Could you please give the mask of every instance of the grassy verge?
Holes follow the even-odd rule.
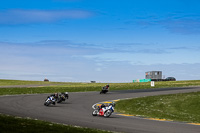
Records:
[[[54,85],[59,84],[68,84],[65,82],[51,82],[37,81],[32,81],[18,80],[10,80],[0,79],[0,86],[4,86],[17,85],[37,85],[52,84],[56,84]]]
[[[107,131],[103,131],[95,129],[84,128],[69,126],[58,124],[47,122],[41,121],[39,120],[27,119],[12,117],[13,116],[0,115],[0,127],[1,133],[42,133],[57,133],[55,132],[62,133],[111,133]]]
[[[147,117],[165,119],[179,121],[191,122],[200,123],[200,112],[199,114],[200,106],[200,92],[196,92],[192,93],[176,94],[170,95],[154,96],[139,98],[126,100],[122,100],[118,102],[117,103],[116,110],[119,112],[128,114],[144,116]]]
[[[4,88],[0,88],[0,95],[4,95],[21,94],[25,94],[44,93],[64,92],[66,92],[64,91],[71,92],[76,92],[95,91],[100,91],[101,89],[106,83],[75,83],[59,82],[55,82],[54,86],[53,84],[52,86],[52,82],[33,81],[29,81],[5,80],[0,80],[0,86],[11,85],[19,85],[21,84],[26,85],[41,84],[41,86],[44,85],[41,83],[51,84],[51,86],[47,86],[39,87],[26,87]],[[151,87],[150,84],[150,82],[144,83],[110,83],[110,90],[123,90],[140,89],[159,88],[179,87],[194,86],[200,86],[200,80],[194,80],[192,81],[171,81],[155,82],[155,87]]]

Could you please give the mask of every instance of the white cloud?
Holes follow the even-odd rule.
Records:
[[[95,68],[95,71],[102,71],[102,68]]]
[[[84,10],[30,10],[18,9],[14,9],[12,10],[1,10],[0,13],[0,24],[12,25],[17,24],[37,23],[49,22],[53,22],[65,19],[78,19],[91,17],[93,14],[94,13]]]
[[[85,45],[73,43],[65,43],[61,41],[55,41],[46,41],[42,43],[18,43],[0,42],[0,63],[1,61],[0,70],[0,78],[22,79],[33,80],[42,80],[46,77],[51,80],[58,81],[87,81],[94,80],[99,81],[103,80],[122,81],[129,81],[140,78],[144,78],[144,72],[154,70],[164,70],[166,76],[174,76],[180,79],[191,79],[198,78],[199,64],[194,64],[199,62],[199,51],[187,52],[186,48],[179,47],[171,48],[165,51],[173,51],[171,52],[160,53],[158,52],[146,52],[136,49],[133,50],[137,52],[130,52],[124,51],[119,49],[122,47],[118,47],[119,51],[111,52],[104,47],[103,46],[103,50],[99,47],[91,47],[87,44]],[[77,45],[74,48],[73,45]]]
[[[199,14],[184,14],[184,15],[180,13],[171,13],[173,14],[169,14],[161,18],[162,17],[154,16],[148,16],[141,18],[139,17],[137,21],[129,21],[125,23],[128,24],[136,24],[148,28],[146,27],[155,26],[161,26],[166,29],[172,33],[187,34],[200,34],[200,19]]]

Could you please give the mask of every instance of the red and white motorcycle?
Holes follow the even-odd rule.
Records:
[[[114,112],[114,108],[115,104],[113,103],[109,104],[108,106],[105,106],[103,103],[100,107],[99,105],[97,108],[96,107],[92,114],[94,116],[101,116],[108,117]]]

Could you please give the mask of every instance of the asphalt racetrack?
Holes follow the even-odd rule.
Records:
[[[138,117],[133,117],[121,116],[116,113],[112,114],[109,118],[107,118],[96,116],[97,117],[92,116],[92,105],[99,102],[118,99],[127,98],[131,98],[147,96],[169,94],[180,93],[193,92],[200,91],[200,87],[186,87],[184,88],[174,88],[139,90],[116,91],[112,91],[106,94],[99,94],[99,92],[85,92],[69,93],[69,99],[63,103],[52,105],[48,107],[44,106],[44,102],[46,98],[49,94],[44,94],[22,95],[4,96],[0,96],[0,113],[5,114],[13,115],[23,117],[27,117],[53,122],[79,126],[85,127],[94,128],[119,132],[134,133],[200,133],[200,125],[194,125],[181,122],[160,121],[145,119]]]

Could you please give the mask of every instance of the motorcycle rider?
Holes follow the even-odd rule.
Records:
[[[55,105],[55,101],[56,101],[55,97],[52,95],[50,95],[50,97],[49,95],[45,101],[48,99],[51,100],[53,105]]]
[[[107,93],[109,89],[109,84],[108,84],[104,86],[103,89],[103,91],[104,89]]]
[[[103,108],[106,107],[105,104],[103,104],[99,106],[98,109],[99,115],[103,115],[104,113],[104,112]]]
[[[49,95],[52,96],[56,99],[57,102],[58,97],[58,93],[54,93],[54,94]]]
[[[65,98],[69,99],[67,98],[69,98],[68,92],[63,92],[60,94],[64,94]]]
[[[106,88],[109,89],[109,84],[108,85],[107,83]]]
[[[104,105],[106,104],[103,104],[101,105],[99,110],[107,106]]]
[[[103,108],[107,106],[104,104],[100,104],[102,105],[98,106],[98,111],[99,111]]]

